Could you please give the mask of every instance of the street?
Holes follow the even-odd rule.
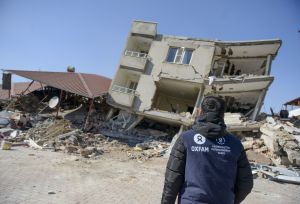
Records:
[[[47,151],[40,151],[22,147],[15,147],[11,150],[6,151],[0,150],[0,203],[73,203],[123,203],[137,204],[144,203],[160,203],[160,199],[163,185],[165,165],[167,160],[163,158],[153,158],[152,160],[141,163],[136,160],[130,160],[125,153],[120,151],[105,153],[100,159],[96,160],[86,159],[79,157],[62,153]],[[274,204],[285,203],[299,203],[300,199],[299,191],[300,186],[289,184],[281,184],[263,179],[256,179],[254,189],[244,202],[249,204],[270,203]]]

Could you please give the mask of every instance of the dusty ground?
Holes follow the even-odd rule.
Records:
[[[0,203],[89,203],[128,203],[132,204],[149,203],[159,203],[162,190],[166,160],[162,158],[158,158],[142,163],[128,159],[124,153],[108,153],[104,155],[98,160],[87,160],[61,153],[45,151],[38,151],[22,147],[18,147],[10,151],[6,151],[0,150]],[[254,204],[265,203],[300,203],[300,186],[289,184],[281,184],[262,179],[256,179],[254,190],[244,203]]]

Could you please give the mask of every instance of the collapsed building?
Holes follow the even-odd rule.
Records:
[[[226,42],[222,41],[169,36],[157,34],[157,23],[134,21],[131,29],[113,81],[99,75],[69,72],[52,72],[17,70],[4,70],[9,83],[3,83],[2,90],[9,95],[14,95],[10,83],[11,73],[33,80],[22,89],[21,96],[28,93],[28,100],[21,100],[17,101],[22,111],[16,106],[12,106],[13,100],[6,106],[6,110],[0,113],[0,125],[11,128],[0,129],[0,136],[9,142],[27,141],[30,146],[40,149],[46,148],[80,154],[89,158],[100,154],[108,143],[110,151],[112,146],[117,146],[127,152],[129,158],[147,159],[156,156],[167,155],[180,132],[194,123],[198,109],[203,98],[210,95],[222,97],[226,103],[225,122],[230,132],[234,132],[241,140],[249,160],[264,164],[287,165],[300,166],[299,117],[289,118],[287,108],[279,115],[272,114],[271,118],[264,114],[258,115],[262,106],[266,93],[274,78],[271,74],[271,65],[281,45],[280,39],[242,42]],[[45,101],[50,103],[54,97],[57,103],[48,114],[44,115]],[[299,97],[283,105],[299,106]],[[29,111],[35,104],[31,102],[35,95],[40,97],[36,104],[35,111]],[[24,126],[30,117],[34,127]],[[112,138],[116,138],[121,142],[125,141],[126,145],[121,145]],[[11,106],[14,113],[7,112]],[[35,85],[41,87],[35,90]],[[32,113],[28,118],[26,113]],[[19,134],[19,130],[25,131]]]
[[[30,71],[26,70],[6,70],[3,74],[3,88],[2,92],[7,93],[12,93],[13,87],[11,85],[11,73],[32,80],[30,83],[23,83],[22,91],[16,100],[10,100],[6,108],[7,111],[9,108],[16,109],[31,113],[39,114],[44,113],[46,109],[51,112],[56,111],[56,117],[64,110],[68,110],[76,113],[67,115],[65,117],[71,115],[75,123],[82,124],[87,127],[91,115],[99,109],[100,103],[103,107],[105,103],[106,94],[111,82],[111,79],[100,75],[92,74],[69,72]],[[51,101],[56,101],[54,106],[50,105]],[[101,111],[105,108],[101,107]],[[49,108],[47,104],[47,103],[49,103]]]
[[[157,33],[157,23],[140,21],[134,21],[128,36],[117,70],[110,86],[107,102],[113,107],[106,118],[114,117],[117,124],[121,123],[120,127],[126,130],[130,130],[140,123],[143,119],[147,119],[183,128],[192,125],[203,97],[210,95],[221,96],[226,102],[227,107],[225,117],[225,121],[231,131],[259,131],[259,125],[251,125],[240,122],[242,117],[255,121],[263,104],[266,93],[274,78],[271,74],[271,65],[276,56],[281,45],[281,39],[233,42],[163,35]]]

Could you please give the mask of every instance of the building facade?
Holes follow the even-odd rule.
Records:
[[[117,109],[121,110],[123,120],[128,122],[123,127],[131,128],[144,118],[168,124],[189,126],[193,123],[199,106],[204,96],[211,95],[221,96],[225,99],[227,106],[226,112],[240,113],[254,120],[257,116],[263,103],[266,93],[274,78],[270,75],[272,61],[275,57],[281,45],[281,39],[238,42],[230,42],[182,37],[157,34],[157,23],[138,21],[134,21],[130,30],[125,47],[109,91],[108,103]],[[107,116],[112,117],[112,113]]]

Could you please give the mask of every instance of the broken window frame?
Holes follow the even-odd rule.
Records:
[[[193,54],[193,49],[182,47],[169,47],[168,53],[165,61],[169,63],[184,64],[189,65],[191,61]],[[174,54],[173,52],[175,48],[176,50],[175,54],[174,56],[169,55],[172,54],[172,55]],[[186,63],[185,60],[185,59],[188,59]],[[186,56],[189,54],[190,54],[190,56]],[[170,51],[173,50],[172,52]]]

